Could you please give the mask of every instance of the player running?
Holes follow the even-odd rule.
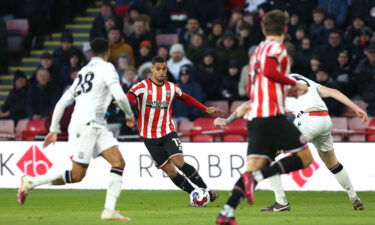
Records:
[[[237,224],[234,217],[234,211],[244,195],[252,205],[254,201],[254,191],[257,183],[276,174],[280,174],[287,173],[304,168],[310,165],[313,159],[309,149],[299,130],[286,119],[284,105],[285,95],[296,96],[303,94],[307,91],[307,85],[299,83],[287,77],[290,67],[285,46],[283,43],[287,29],[289,16],[285,13],[279,10],[272,10],[264,16],[262,23],[262,30],[266,37],[265,41],[261,42],[255,50],[250,60],[250,65],[249,88],[248,95],[250,98],[250,108],[245,117],[248,121],[247,127],[249,131],[248,155],[246,172],[239,178],[235,185],[227,202],[222,209],[216,219],[216,224],[227,225],[232,225]],[[270,165],[279,149],[292,154],[280,160],[275,163]],[[242,105],[242,108],[246,108],[247,103]],[[287,89],[288,84],[293,87]],[[238,116],[234,113],[234,117]]]
[[[109,45],[107,40],[98,37],[91,42],[91,48],[94,56],[88,64],[80,70],[77,77],[70,88],[65,92],[56,105],[53,115],[50,130],[43,143],[44,148],[57,141],[57,135],[60,131],[59,122],[66,107],[75,101],[75,105],[69,126],[69,142],[75,153],[72,160],[73,165],[71,170],[55,172],[50,172],[44,175],[36,177],[24,176],[21,179],[21,186],[18,192],[18,200],[20,204],[24,204],[27,196],[34,187],[44,184],[60,185],[68,183],[73,183],[80,182],[84,177],[91,159],[100,156],[107,160],[112,166],[108,179],[109,179],[104,209],[101,216],[102,220],[131,220],[123,216],[117,211],[115,211],[116,202],[121,192],[122,176],[125,165],[124,160],[119,150],[118,143],[111,132],[106,127],[106,122],[104,116],[111,101],[113,96],[119,106],[126,116],[127,125],[131,127],[134,126],[134,118],[127,98],[123,92],[119,82],[118,75],[113,65],[107,62],[109,57]]]
[[[338,182],[344,189],[346,191],[353,206],[354,210],[363,210],[366,208],[357,195],[354,189],[348,174],[344,167],[336,158],[333,146],[333,140],[331,135],[332,127],[332,123],[328,113],[328,109],[321,97],[331,97],[346,105],[355,111],[358,116],[362,118],[362,123],[368,120],[367,114],[343,94],[339,90],[328,88],[318,84],[311,80],[298,74],[291,74],[289,77],[299,82],[304,83],[309,87],[307,93],[297,99],[293,98],[287,98],[286,103],[286,110],[296,116],[294,123],[297,126],[308,142],[313,143],[318,152],[321,159],[325,164],[328,169],[332,172]],[[274,191],[276,202],[271,206],[261,209],[261,211],[289,211],[290,207],[283,189],[280,176],[278,174],[269,178],[270,184]]]
[[[184,157],[181,144],[176,132],[174,123],[172,119],[172,105],[174,100],[178,99],[189,106],[197,108],[211,116],[222,111],[214,107],[207,107],[203,105],[195,99],[181,90],[179,86],[166,80],[167,78],[167,61],[159,56],[152,58],[152,77],[135,84],[127,94],[130,102],[138,102],[139,115],[138,118],[138,130],[140,135],[143,139],[144,143],[155,163],[157,168],[162,169],[169,177],[176,186],[188,193],[192,192],[195,188],[187,181],[186,177],[193,183],[201,188],[207,189],[207,186],[194,167],[184,161]],[[215,201],[218,197],[213,191],[209,191],[211,201]],[[184,176],[177,172],[176,167],[186,175]]]

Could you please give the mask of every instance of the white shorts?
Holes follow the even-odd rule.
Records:
[[[92,158],[99,157],[100,153],[109,148],[118,145],[118,141],[113,135],[106,127],[100,126],[94,126],[91,122],[90,126],[85,124],[76,126],[69,126],[69,143],[72,148],[74,153],[73,157],[73,161],[84,164],[89,164]]]
[[[311,142],[317,149],[325,152],[328,151],[333,150],[333,139],[331,135],[332,127],[332,122],[328,114],[324,115],[326,113],[316,112],[318,113],[305,113],[300,116],[294,120],[294,123],[298,128],[306,139],[307,142]]]

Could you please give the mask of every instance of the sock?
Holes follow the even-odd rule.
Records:
[[[109,177],[109,181],[106,194],[105,207],[106,211],[115,211],[115,208],[118,197],[120,196],[122,183],[122,178],[123,170],[122,168],[118,168],[112,167],[110,171]]]
[[[350,199],[357,198],[357,195],[354,189],[348,174],[344,167],[339,163],[334,167],[329,170],[334,174],[334,175],[339,184],[342,186],[347,193]]]
[[[234,217],[234,208],[229,205],[226,204],[220,212],[221,215],[228,217]]]
[[[182,168],[179,169],[186,175],[186,176],[189,180],[199,187],[202,188],[206,189],[207,187],[207,186],[203,180],[200,176],[198,172],[194,167],[189,164],[185,163]]]
[[[185,177],[178,173],[177,173],[176,177],[172,178],[171,179],[174,184],[181,189],[186,192],[190,194],[194,189],[194,188]]]
[[[227,205],[231,207],[233,209],[235,209],[241,201],[243,197],[244,184],[243,182],[242,175],[238,180],[233,188],[229,198],[226,204]]]
[[[275,175],[268,178],[270,184],[274,192],[276,202],[280,204],[284,205],[288,204],[285,193],[282,186],[281,178],[282,177],[278,174]]]
[[[277,174],[281,174],[288,173],[293,171],[298,170],[303,168],[303,164],[301,159],[297,156],[293,155],[280,159],[282,160],[275,161],[275,163],[269,166],[264,168],[258,172],[258,171],[253,172],[254,177],[258,183],[262,180]]]
[[[45,184],[62,185],[66,183],[70,183],[70,175],[70,171],[62,171],[64,172],[58,171],[51,171],[43,175],[35,177],[28,177],[27,179],[31,187],[33,188],[37,186]],[[68,173],[69,177],[67,180],[66,173],[67,175]]]

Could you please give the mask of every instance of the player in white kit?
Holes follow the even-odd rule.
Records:
[[[288,97],[286,100],[286,110],[295,116],[294,124],[297,126],[308,142],[312,143],[318,151],[320,157],[328,169],[332,172],[339,183],[347,193],[353,205],[354,210],[362,210],[366,208],[358,197],[354,189],[348,174],[344,167],[336,158],[333,146],[333,140],[331,135],[332,127],[332,123],[328,113],[328,109],[321,97],[332,97],[351,108],[355,111],[358,116],[362,118],[362,122],[367,121],[367,114],[343,94],[335,89],[328,88],[318,84],[311,80],[298,74],[290,74],[289,77],[297,81],[308,85],[308,90],[306,94],[299,97],[297,99]],[[286,198],[282,185],[280,175],[276,175],[269,178],[270,184],[274,190],[276,201],[274,204],[268,207],[261,209],[261,211],[290,211],[290,206]]]
[[[124,160],[119,150],[118,143],[111,132],[106,127],[106,121],[104,116],[110,103],[114,97],[118,105],[125,113],[128,126],[134,126],[134,118],[127,98],[120,85],[118,75],[113,65],[107,61],[109,57],[109,48],[108,41],[99,37],[91,42],[91,48],[94,56],[88,64],[80,70],[77,77],[70,88],[65,92],[56,105],[53,115],[50,130],[43,144],[43,148],[57,141],[57,135],[60,131],[59,123],[65,109],[75,101],[75,105],[68,131],[69,133],[69,144],[74,149],[73,164],[71,171],[49,172],[44,175],[36,177],[24,176],[21,179],[21,186],[18,193],[18,200],[20,204],[24,204],[27,196],[34,187],[44,184],[63,185],[61,184],[80,182],[84,177],[91,159],[101,156],[109,162],[112,167],[108,178],[109,182],[106,195],[105,207],[100,218],[106,220],[129,220],[129,218],[122,216],[115,208],[116,202],[121,192],[122,176],[125,165]]]

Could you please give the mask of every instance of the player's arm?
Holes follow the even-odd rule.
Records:
[[[366,112],[365,112],[358,106],[342,93],[336,89],[329,88],[321,85],[318,89],[319,95],[324,98],[329,97],[331,97],[346,105],[355,111],[357,115],[358,116],[362,118],[362,124],[367,121],[368,117]]]
[[[134,126],[135,122],[134,115],[131,109],[128,98],[127,97],[124,93],[122,89],[120,84],[117,82],[111,83],[108,87],[116,102],[118,107],[125,113],[127,126],[132,127]]]
[[[223,127],[229,124],[238,119],[243,117],[250,109],[250,101],[248,101],[243,103],[239,106],[237,108],[230,116],[225,119],[219,117],[214,120],[214,125],[216,126]]]
[[[275,57],[267,57],[266,60],[265,65],[267,65],[264,69],[264,75],[269,79],[274,81],[275,82],[286,85],[290,85],[293,87],[288,90],[287,95],[293,97],[297,97],[307,92],[308,87],[304,84],[299,83],[294,80],[289,78],[290,77],[285,76],[276,69],[279,65],[279,63]]]
[[[222,110],[216,107],[208,107],[204,105],[191,96],[183,92],[182,91],[182,95],[176,95],[178,99],[182,101],[183,103],[187,105],[198,109],[205,112],[210,115],[213,115],[222,112]]]
[[[49,130],[49,132],[45,138],[43,145],[44,148],[48,146],[49,144],[54,143],[56,142],[57,138],[57,134],[61,132],[60,129],[60,121],[66,108],[74,102],[74,97],[70,90],[67,90],[56,104],[52,117],[51,124]]]

